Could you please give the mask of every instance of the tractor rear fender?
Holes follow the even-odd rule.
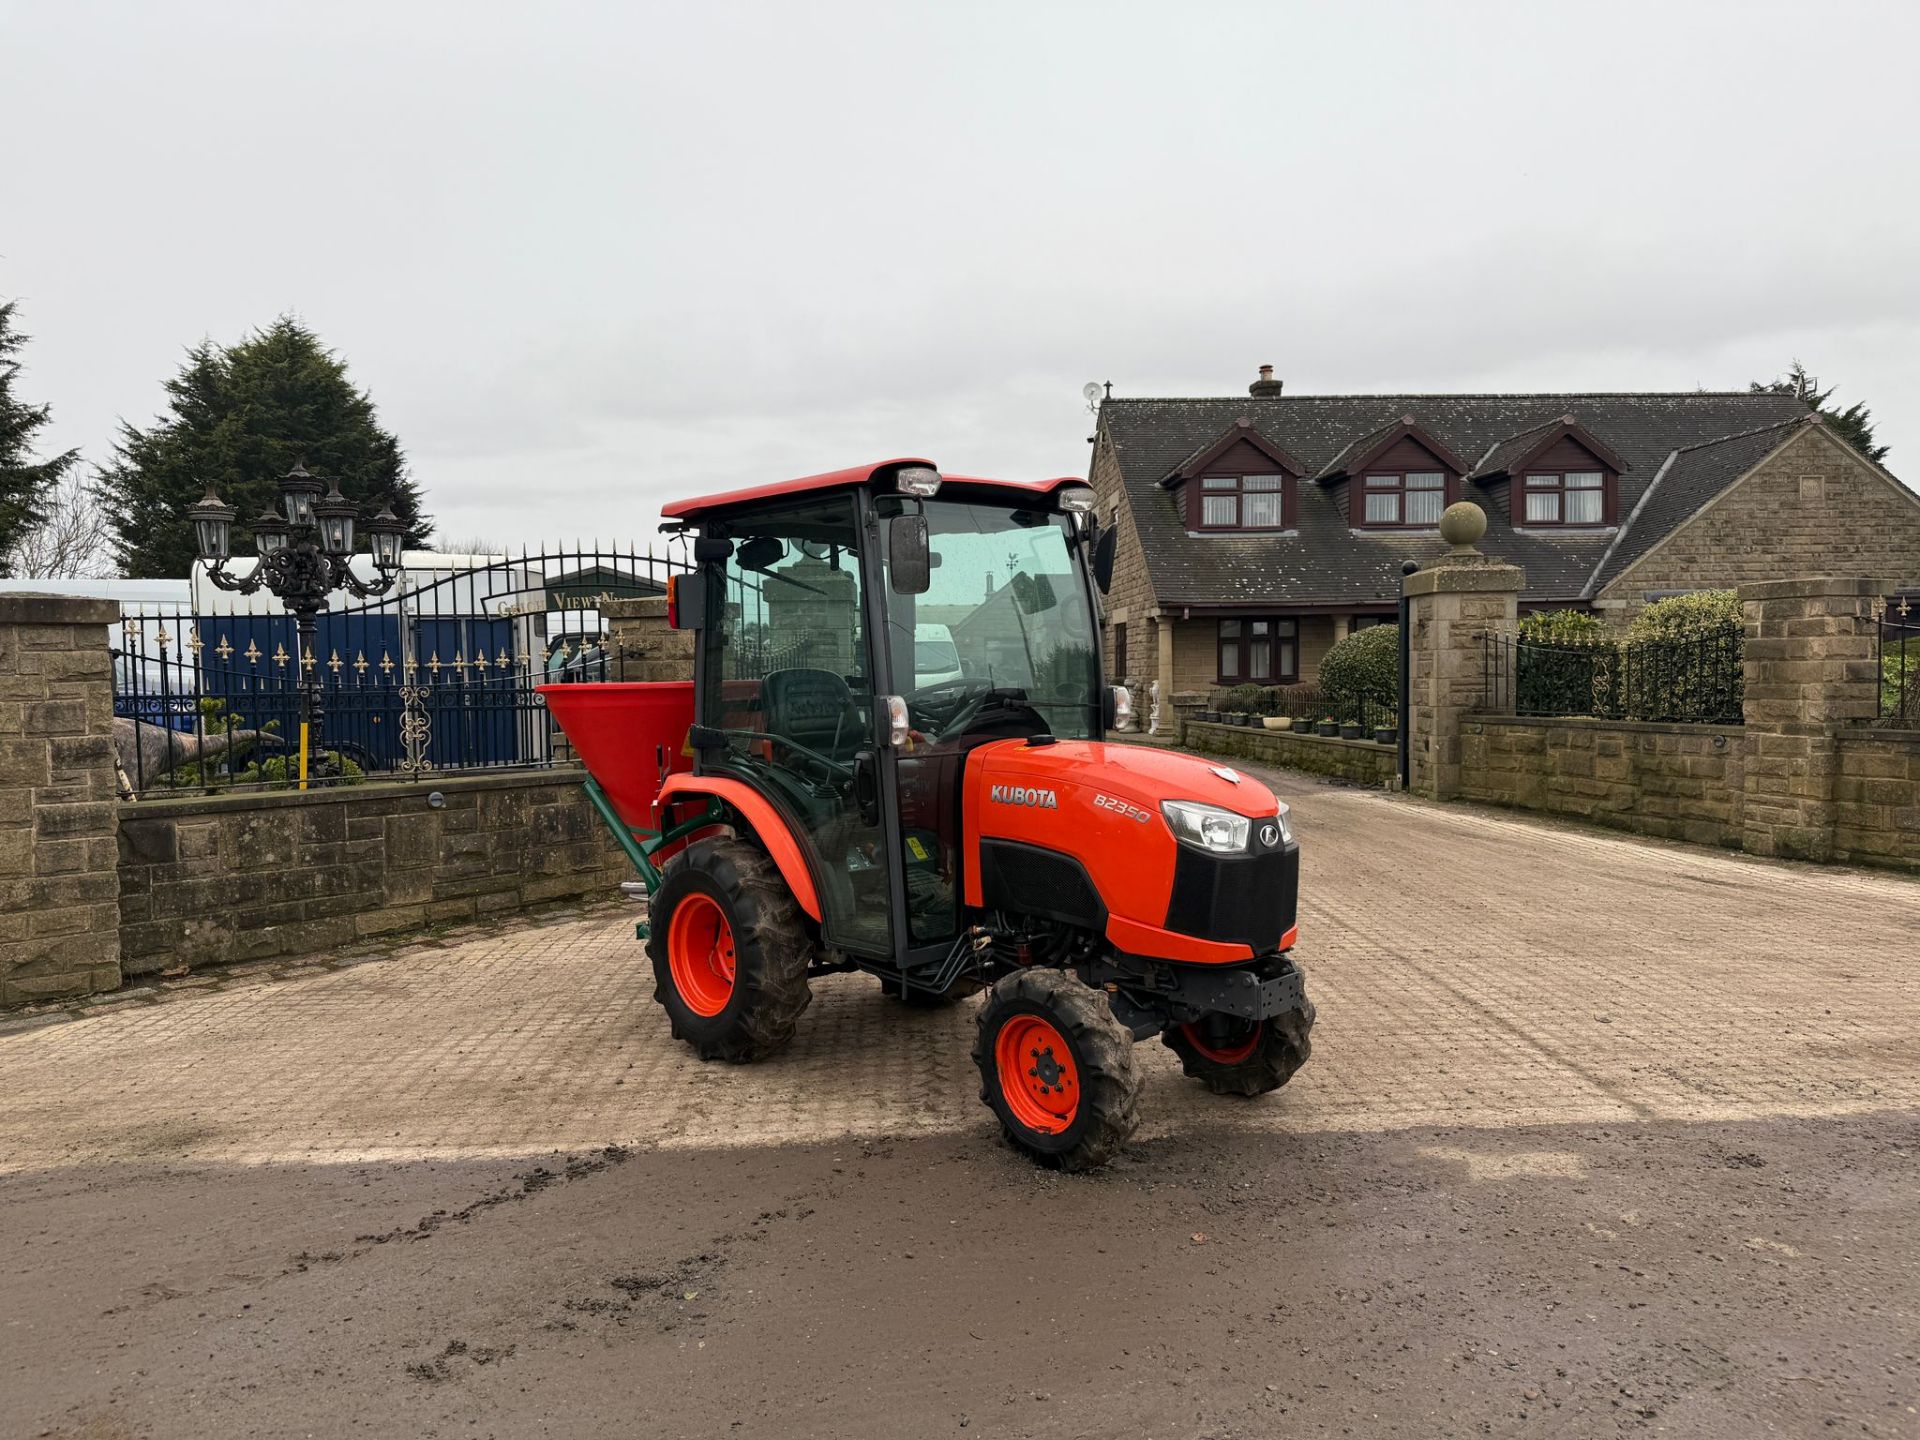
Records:
[[[656,811],[673,801],[711,797],[719,799],[737,811],[753,829],[754,837],[769,855],[802,911],[817,922],[823,918],[817,892],[803,853],[787,823],[765,797],[745,782],[721,777],[677,773],[669,776],[655,801]]]

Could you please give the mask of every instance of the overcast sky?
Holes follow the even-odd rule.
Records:
[[[28,397],[54,404],[53,441],[104,459],[118,418],[150,420],[185,347],[204,336],[226,343],[291,310],[345,357],[405,446],[444,537],[647,539],[668,496],[917,452],[958,473],[1085,473],[1084,382],[1112,380],[1116,395],[1243,393],[1257,363],[1273,362],[1291,392],[1741,388],[1798,358],[1872,408],[1894,472],[1920,479],[1920,4],[1602,4],[836,5],[127,3],[0,0],[7,150],[0,204],[0,294],[22,301]]]

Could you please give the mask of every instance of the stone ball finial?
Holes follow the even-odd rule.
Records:
[[[1439,525],[1441,537],[1457,551],[1471,551],[1485,533],[1488,521],[1485,512],[1476,504],[1470,501],[1460,501],[1448,507],[1443,514]]]

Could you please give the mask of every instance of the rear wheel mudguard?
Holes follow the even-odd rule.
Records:
[[[655,801],[656,811],[673,801],[709,797],[718,798],[739,812],[753,828],[754,835],[773,861],[802,911],[817,922],[822,919],[822,910],[804,854],[785,821],[769,801],[753,787],[741,781],[720,777],[678,773],[668,776]]]

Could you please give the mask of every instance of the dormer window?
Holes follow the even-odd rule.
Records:
[[[1416,416],[1408,413],[1349,444],[1324,465],[1313,479],[1330,485],[1351,526],[1367,529],[1435,529],[1448,504],[1457,497],[1458,480],[1466,465],[1444,441],[1420,423]]]
[[[1180,515],[1189,533],[1250,532],[1278,532],[1290,529],[1296,520],[1297,485],[1304,468],[1290,454],[1260,433],[1248,417],[1241,417],[1162,480],[1161,485],[1173,492]]]
[[[1282,474],[1250,474],[1246,475],[1205,475],[1200,478],[1200,528],[1207,530],[1278,530],[1284,528],[1287,477]]]
[[[1370,527],[1432,528],[1437,526],[1446,506],[1447,476],[1444,471],[1410,471],[1397,473],[1368,472],[1365,476],[1364,524]]]
[[[1619,477],[1629,463],[1570,413],[1495,443],[1468,478],[1485,486],[1496,500],[1505,495],[1513,523],[1522,527],[1602,527],[1617,523]]]
[[[1524,474],[1524,523],[1531,525],[1597,526],[1604,523],[1606,510],[1606,474],[1600,471],[1566,471],[1558,473],[1528,472]]]

